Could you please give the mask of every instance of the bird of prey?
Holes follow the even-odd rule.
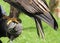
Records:
[[[10,40],[9,39],[10,43],[12,43],[12,40],[19,36],[21,34],[22,30],[22,24],[18,22],[19,23],[15,22],[10,22],[8,25],[8,20],[11,19],[11,18],[7,16],[5,11],[4,10],[0,4],[0,38],[3,37],[8,37]],[[2,43],[1,41],[0,43]]]
[[[52,29],[53,27],[55,31],[56,29],[57,31],[58,25],[55,19],[52,15],[47,4],[45,0],[3,0],[8,3],[12,6],[18,10],[18,12],[21,11],[19,12],[23,12],[30,17],[33,17],[35,21],[37,29],[37,32],[40,37],[40,33],[42,36],[43,39],[44,37],[44,33],[41,21],[43,21],[47,23],[47,25],[48,23],[50,27],[51,25]],[[12,13],[11,16],[14,16]],[[20,14],[15,14],[18,15]],[[13,12],[14,12],[14,11],[13,10]],[[16,17],[15,16],[15,18],[16,18]],[[12,20],[12,19],[11,18],[11,20]],[[8,23],[9,23],[9,22],[8,21]]]

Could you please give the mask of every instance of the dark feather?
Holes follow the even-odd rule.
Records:
[[[41,28],[38,27],[42,27],[41,26],[40,19],[44,21],[54,28],[56,30],[58,27],[58,25],[56,21],[52,15],[51,14],[49,9],[45,0],[13,0],[15,1],[11,0],[10,1],[8,0],[4,0],[7,2],[11,5],[23,12],[27,14],[27,15],[31,17],[36,18],[35,20],[37,27],[38,28],[39,28],[40,31]],[[43,31],[44,30],[42,30],[42,31]],[[38,32],[38,34],[39,34],[39,33]]]
[[[44,37],[44,33],[43,28],[41,22],[41,20],[35,18],[36,27],[37,29],[37,33],[40,38],[40,35],[43,39]]]
[[[56,21],[52,15],[50,14],[52,13],[48,13],[48,14],[43,15],[45,14],[36,15],[36,17],[42,20],[48,24],[53,28],[56,30],[57,30],[58,26],[58,25]]]

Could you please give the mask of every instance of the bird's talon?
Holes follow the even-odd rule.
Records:
[[[12,22],[14,22],[18,24],[20,22],[16,20],[18,19],[14,18],[11,18],[7,20],[7,25],[8,25]]]
[[[8,26],[12,21],[13,20],[9,20],[7,23]]]

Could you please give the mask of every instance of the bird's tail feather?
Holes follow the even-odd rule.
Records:
[[[35,20],[36,25],[37,29],[37,33],[39,37],[40,35],[44,40],[44,33],[43,28],[41,22],[42,21],[34,18]]]
[[[56,30],[57,30],[58,26],[58,25],[55,19],[51,14],[52,13],[47,13],[49,14],[44,14],[36,15],[36,16],[40,21],[40,19],[46,22],[47,23]]]

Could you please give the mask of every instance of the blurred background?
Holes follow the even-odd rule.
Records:
[[[60,43],[60,0],[46,0],[47,4],[48,4],[49,8],[51,11],[51,12],[57,21],[59,26],[58,30],[56,31],[47,24],[46,23],[42,21],[43,23],[42,22],[43,26],[43,27],[45,35],[45,40],[43,40],[43,39],[38,37],[36,28],[34,20],[23,13],[20,14],[19,18],[21,18],[23,26],[23,30],[21,35],[14,40],[13,43]],[[9,12],[10,8],[10,5],[2,0],[0,0],[0,4],[4,9],[7,13],[8,16],[9,14],[10,10]],[[7,43],[8,40],[10,40],[6,37],[1,37],[3,38],[0,38],[0,40],[2,40],[3,43]]]

